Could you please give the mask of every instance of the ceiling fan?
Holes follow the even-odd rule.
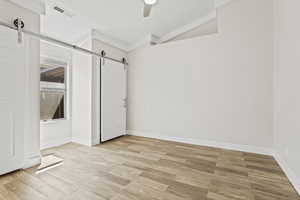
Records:
[[[144,17],[149,17],[151,13],[152,7],[156,4],[158,0],[143,0],[144,2]]]

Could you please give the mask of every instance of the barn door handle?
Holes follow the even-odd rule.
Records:
[[[124,101],[123,106],[125,108],[127,108],[127,98],[124,98],[123,101]]]

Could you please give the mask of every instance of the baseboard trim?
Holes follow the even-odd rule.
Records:
[[[276,160],[282,169],[283,170],[290,181],[291,183],[294,187],[298,194],[300,195],[300,181],[294,172],[288,165],[288,164],[283,157],[279,152],[275,152],[274,155],[275,160]]]
[[[49,142],[43,144],[42,142],[40,148],[42,150],[50,148],[55,147],[66,144],[72,142],[72,138],[70,137],[66,137],[68,138],[63,138],[49,141]]]
[[[273,149],[271,148],[258,147],[254,146],[237,144],[225,143],[213,141],[206,140],[202,140],[186,138],[180,138],[166,135],[157,133],[146,132],[142,131],[128,130],[127,133],[129,135],[145,137],[158,139],[185,143],[204,146],[233,150],[252,153],[267,155],[269,155],[273,156]]]
[[[87,141],[86,139],[76,138],[72,138],[72,140],[71,141],[75,143],[87,146],[91,147],[92,145],[93,147],[92,142],[93,141]]]
[[[31,156],[27,158],[25,158],[23,167],[21,168],[26,169],[39,165],[41,162],[41,155],[33,155],[35,156]]]
[[[215,0],[215,8],[219,8],[225,6],[233,1],[234,0]]]

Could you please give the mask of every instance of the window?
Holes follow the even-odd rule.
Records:
[[[56,61],[50,63],[52,64],[41,64],[40,69],[40,119],[43,121],[55,120],[62,119],[66,119],[67,115],[66,111],[67,105],[66,106],[67,100],[66,102],[67,94],[66,79],[67,63],[60,63]]]

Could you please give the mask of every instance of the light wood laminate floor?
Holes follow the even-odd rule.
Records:
[[[35,168],[19,171],[0,177],[0,199],[10,200],[41,200],[45,199],[52,200],[159,200],[288,200],[300,200],[287,178],[276,162],[272,157],[261,155],[179,143],[130,136],[126,136],[95,147],[87,147],[72,143],[43,151],[43,154],[53,153],[64,158],[64,165],[40,174],[35,174]]]

